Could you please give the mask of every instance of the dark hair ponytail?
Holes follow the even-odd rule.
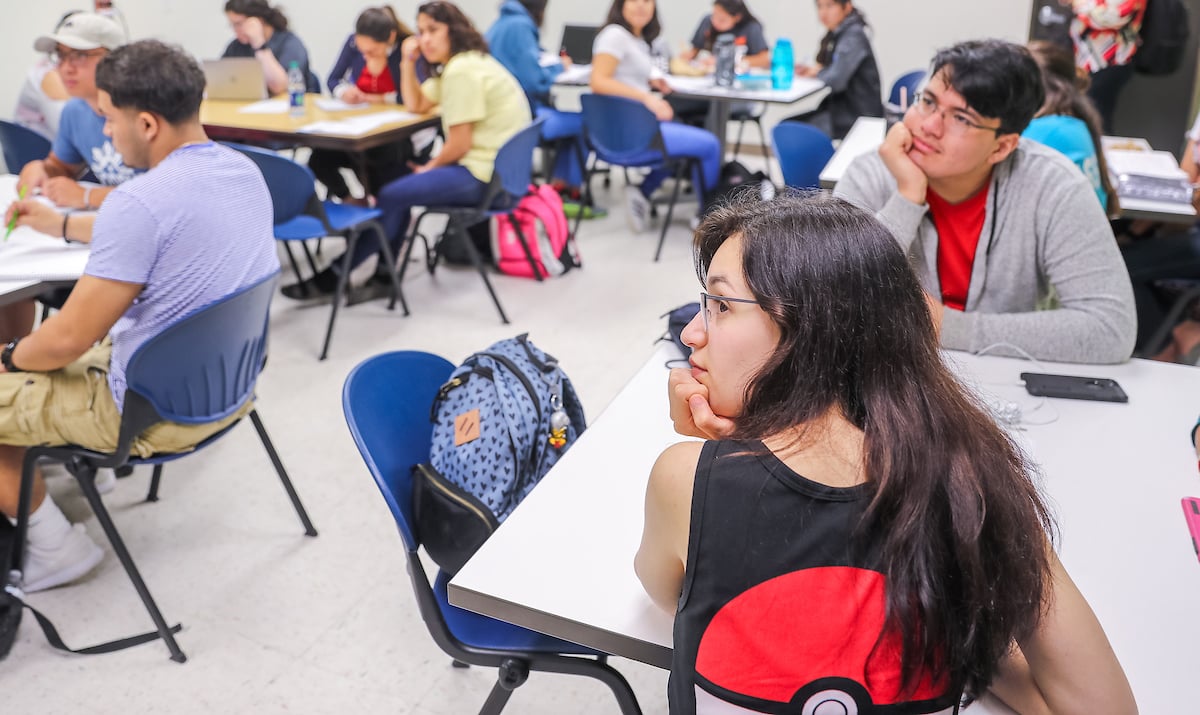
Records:
[[[540,28],[543,23],[547,4],[547,0],[518,0],[530,15],[533,20],[536,27]]]
[[[394,40],[397,44],[404,38],[413,34],[412,30],[398,18],[393,8],[387,5],[369,8],[361,12],[356,21],[355,34],[368,37],[378,42],[388,42],[392,37],[392,33],[396,33]]]
[[[732,439],[757,439],[798,434],[796,445],[804,443],[804,427],[833,411],[864,431],[864,466],[872,496],[856,532],[856,548],[870,544],[888,584],[886,625],[874,652],[882,655],[883,636],[898,637],[904,690],[913,691],[926,673],[973,698],[987,690],[1012,642],[1033,632],[1040,620],[1051,579],[1046,542],[1053,523],[1034,483],[1029,461],[945,366],[918,278],[891,233],[872,215],[839,198],[814,194],[782,196],[771,201],[737,200],[708,214],[695,233],[696,267],[702,283],[716,251],[730,236],[740,236],[742,265],[748,287],[781,332],[779,344],[747,386]]]
[[[489,50],[487,42],[474,26],[466,15],[453,3],[442,0],[423,3],[418,8],[418,16],[423,14],[437,22],[447,24],[451,57],[465,51],[477,51],[487,54]],[[430,68],[434,75],[440,75],[443,65],[437,65]]]
[[[250,17],[257,17],[277,31],[286,31],[288,27],[288,20],[285,14],[276,6],[272,6],[265,0],[227,0],[224,8],[224,12],[231,12]]]

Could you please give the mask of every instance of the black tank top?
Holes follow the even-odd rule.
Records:
[[[845,715],[931,713],[951,707],[957,699],[947,686],[923,675],[914,693],[902,694],[898,642],[889,638],[876,647],[885,619],[885,577],[877,568],[877,555],[870,547],[851,549],[851,536],[870,498],[870,484],[838,489],[811,481],[793,472],[760,442],[719,441],[704,444],[695,475],[686,573],[674,627],[674,650],[669,689],[671,714],[764,712],[791,715]]]

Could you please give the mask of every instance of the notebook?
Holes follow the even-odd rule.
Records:
[[[589,25],[578,25],[566,24],[564,28],[560,46],[574,64],[587,65],[591,63],[594,40],[599,30],[599,26]]]
[[[258,60],[254,58],[223,58],[215,60],[203,60],[202,65],[206,80],[206,98],[212,100],[253,101],[267,98],[265,76]]]

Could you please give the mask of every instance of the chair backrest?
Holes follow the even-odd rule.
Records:
[[[821,172],[835,152],[830,137],[812,125],[803,122],[787,121],[779,123],[773,130],[772,135],[775,154],[780,164],[785,184],[790,187],[801,189],[819,189],[819,178]]]
[[[889,96],[889,103],[898,107],[901,105],[901,88],[905,88],[906,99],[904,104],[911,105],[915,95],[922,85],[926,76],[926,71],[922,69],[918,69],[905,73],[895,80],[891,88]]]
[[[494,163],[493,179],[490,187],[493,200],[501,191],[517,201],[528,193],[533,174],[532,169],[533,152],[540,142],[541,128],[545,118],[538,118],[509,138],[498,151]],[[490,206],[492,202],[488,201],[486,205]]]
[[[439,389],[449,378],[455,366],[439,356],[419,351],[398,351],[374,356],[362,362],[351,371],[344,384],[342,404],[346,422],[356,445],[392,513],[408,551],[414,553],[420,545],[413,527],[412,488],[411,471],[414,465],[429,460],[432,432],[430,410]]]
[[[269,307],[278,276],[277,271],[253,284],[190,313],[141,345],[130,359],[126,372],[127,391],[126,400],[129,408],[129,393],[134,393],[153,407],[161,419],[187,424],[207,423],[230,416],[251,397],[256,381],[265,361]]]
[[[12,174],[18,174],[24,166],[31,161],[45,158],[49,155],[51,148],[50,140],[30,129],[8,121],[0,120],[0,145],[7,171]]]
[[[641,103],[627,98],[600,94],[584,94],[581,98],[584,135],[590,145],[604,161],[619,165],[625,160],[641,160],[648,152],[661,151],[663,147],[659,122],[653,113]]]
[[[274,212],[273,224],[278,225],[307,212],[315,193],[315,177],[309,168],[267,149],[234,143],[225,143],[231,148],[243,153],[258,166],[266,182],[272,201]]]

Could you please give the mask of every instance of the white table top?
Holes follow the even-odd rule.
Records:
[[[40,291],[43,283],[75,280],[81,276],[87,260],[88,250],[86,244],[66,244],[62,239],[41,234],[27,227],[16,227],[7,241],[0,243],[0,305],[33,296]],[[16,198],[16,187],[17,177],[12,175],[0,175],[0,216]],[[0,231],[7,231],[6,224]]]
[[[886,122],[883,118],[860,117],[820,174],[820,186],[829,189],[833,188],[854,159],[863,154],[876,149],[882,141],[886,130]],[[1191,204],[1155,201],[1120,197],[1121,218],[1140,219],[1179,223],[1190,223],[1196,219],[1196,211]],[[1119,137],[1105,137],[1109,144],[1114,140],[1129,142],[1135,140]]]
[[[666,75],[666,81],[675,96],[735,101],[758,101],[771,103],[788,104],[798,101],[819,91],[825,87],[824,83],[814,78],[794,77],[792,87],[785,90],[776,90],[769,87],[769,77],[764,77],[768,86],[753,88],[732,87],[728,88],[714,86],[712,76],[696,77],[673,75]],[[555,84],[567,86],[586,86],[590,81],[591,65],[574,65],[566,69],[555,78]]]
[[[1143,713],[1186,712],[1187,688],[1194,678],[1194,643],[1200,642],[1200,571],[1181,510],[1180,498],[1200,494],[1200,479],[1187,435],[1200,409],[1200,369],[1136,360],[1117,366],[1045,365],[1048,371],[1118,379],[1130,398],[1128,405],[1031,398],[1017,385],[1021,371],[1042,371],[1024,361],[947,352],[958,373],[985,393],[1021,404],[1029,421],[1054,421],[1016,434],[1044,470],[1044,489],[1059,521],[1061,559],[1099,616],[1128,675]],[[666,358],[678,356],[673,346],[663,345],[550,473],[450,583],[450,602],[505,620],[660,667],[669,667],[672,619],[653,605],[635,576],[632,565],[642,529],[644,488],[651,465],[665,446],[677,441],[666,411]],[[1002,712],[989,705],[980,712]]]
[[[826,87],[823,82],[814,78],[794,77],[792,85],[789,89],[772,89],[769,85],[769,77],[765,78],[767,86],[755,88],[731,87],[719,87],[714,84],[714,78],[710,76],[698,77],[691,77],[668,75],[666,81],[673,91],[673,96],[740,101],[755,101],[784,104],[790,104],[813,94]]]

